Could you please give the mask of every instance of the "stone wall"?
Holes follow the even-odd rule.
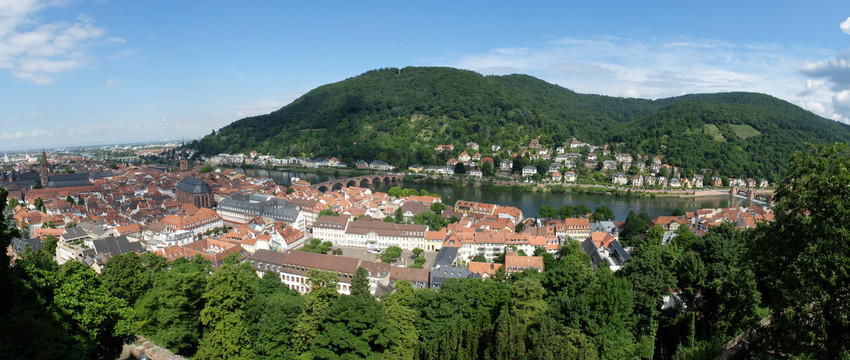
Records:
[[[130,359],[140,359],[143,354],[150,360],[187,360],[186,358],[174,354],[168,350],[157,346],[143,337],[139,336],[134,343],[141,345],[128,344],[124,344],[121,355],[119,359],[123,360]]]

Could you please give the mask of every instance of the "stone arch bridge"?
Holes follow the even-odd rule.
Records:
[[[735,187],[730,188],[730,194],[734,197],[745,198],[751,201],[763,203],[772,206],[773,202],[774,190],[760,190]]]
[[[371,175],[367,175],[355,177],[333,180],[311,185],[309,189],[314,189],[322,192],[339,190],[343,188],[355,186],[365,188],[372,187],[384,184],[400,183],[405,175],[401,174],[373,174]]]

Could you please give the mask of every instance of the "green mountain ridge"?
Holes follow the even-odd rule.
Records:
[[[458,154],[470,140],[479,144],[484,155],[493,143],[515,151],[537,137],[544,147],[563,146],[573,138],[596,145],[611,144],[614,151],[645,155],[660,155],[665,163],[679,167],[684,176],[706,168],[731,177],[763,177],[777,182],[794,151],[803,150],[807,143],[850,142],[850,127],[821,117],[780,99],[764,94],[739,92],[687,95],[664,99],[652,100],[581,94],[527,75],[483,76],[471,71],[448,68],[407,67],[375,70],[338,82],[318,87],[277,111],[236,121],[190,145],[205,154],[261,152],[281,157],[337,157],[349,163],[359,160],[384,160],[403,168],[410,164],[443,165],[449,155],[436,153],[434,147],[440,144],[454,144]]]

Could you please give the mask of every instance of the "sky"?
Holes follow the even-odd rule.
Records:
[[[349,78],[377,68],[415,66],[448,66],[476,71],[484,75],[527,74],[581,93],[656,99],[692,93],[748,91],[765,93],[791,102],[824,117],[850,124],[850,1],[604,1],[319,1],[0,0],[0,151],[199,138],[234,121],[279,109],[315,87]]]

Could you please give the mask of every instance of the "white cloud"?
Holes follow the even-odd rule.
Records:
[[[106,86],[109,87],[115,87],[120,86],[121,82],[121,79],[119,78],[111,78],[106,81]]]
[[[669,38],[637,38],[605,36],[567,37],[534,47],[500,48],[477,54],[467,54],[456,59],[425,60],[426,65],[444,65],[473,70],[485,74],[502,75],[514,73],[528,74],[578,92],[628,97],[663,98],[692,93],[742,91],[766,93],[789,101],[827,118],[834,118],[835,111],[844,111],[833,104],[831,85],[840,80],[846,70],[846,83],[850,84],[850,57],[819,62],[811,62],[811,57],[829,53],[823,49],[793,47],[769,43],[734,43],[718,40],[681,37]],[[850,111],[838,117],[843,120],[850,118]],[[823,76],[813,76],[812,72],[824,71]],[[833,78],[822,79],[828,75]]]
[[[74,70],[91,63],[93,58],[88,51],[93,41],[105,35],[105,29],[94,25],[93,18],[79,14],[74,21],[68,22],[41,23],[37,13],[51,7],[65,5],[68,1],[56,0],[2,0],[0,4],[0,69],[6,69],[15,79],[38,84],[46,84],[52,82],[57,74]],[[109,42],[124,41],[117,38],[110,38]]]
[[[812,78],[806,84],[806,93],[818,94],[822,98],[829,99],[821,102],[828,108],[827,116],[838,121],[850,123],[850,47],[829,58],[818,61],[809,61],[803,64],[800,70],[801,73]],[[844,33],[850,34],[850,17],[839,25]]]

